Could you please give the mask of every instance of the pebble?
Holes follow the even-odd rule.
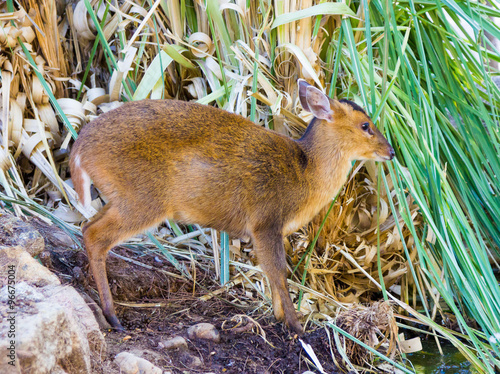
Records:
[[[202,366],[203,364],[200,358],[191,354],[187,353],[182,357],[181,361],[185,363],[188,367],[194,368]]]
[[[219,332],[215,327],[215,326],[209,323],[200,323],[190,327],[187,331],[188,337],[191,339],[197,338],[200,339],[210,340],[216,343],[220,342],[220,336]]]
[[[161,342],[163,346],[162,348],[165,349],[169,350],[174,349],[186,349],[188,348],[186,340],[182,337],[180,336],[176,336],[172,338]]]
[[[120,373],[125,374],[163,374],[162,370],[148,361],[144,359],[134,355],[128,352],[122,352],[115,356],[115,363],[117,363],[120,369]]]

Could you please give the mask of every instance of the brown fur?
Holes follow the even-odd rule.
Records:
[[[87,173],[109,202],[101,212],[85,226],[84,241],[103,305],[103,312],[114,327],[122,328],[115,314],[106,275],[105,262],[106,254],[112,246],[168,218],[226,231],[235,236],[251,236],[259,261],[271,284],[275,316],[299,334],[302,330],[287,290],[285,252],[283,246],[283,236],[296,230],[305,224],[333,198],[344,182],[352,160],[358,158],[376,158],[374,152],[386,158],[392,158],[392,148],[374,126],[375,136],[368,137],[357,127],[370,119],[364,113],[354,110],[347,104],[332,101],[335,111],[333,123],[315,119],[300,140],[296,141],[258,126],[243,117],[208,106],[172,100],[144,100],[125,104],[117,109],[104,114],[83,128],[72,150],[70,164],[73,181],[80,198],[84,197],[82,173]]]

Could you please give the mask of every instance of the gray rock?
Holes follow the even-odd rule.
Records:
[[[83,299],[74,288],[53,283],[42,287],[38,287],[23,280],[12,285],[5,285],[0,291],[0,318],[10,323],[0,324],[0,351],[4,352],[11,351],[10,347],[14,341],[16,347],[12,351],[12,355],[0,355],[0,373],[50,374],[55,373],[86,374],[92,372],[90,357],[93,352],[98,357],[102,356],[105,350],[105,341],[91,310]],[[25,251],[23,255],[19,257],[36,261]],[[9,302],[10,295],[14,295],[15,304]],[[39,279],[39,268],[35,275]]]
[[[15,314],[8,314],[11,310],[8,304],[0,304],[0,314],[7,318],[14,316],[11,324],[1,324],[0,329],[0,351],[4,352],[9,351],[10,355],[0,355],[0,373],[25,373],[34,374],[67,373],[84,374],[91,373],[90,350],[88,343],[81,331],[78,323],[65,306],[59,305],[50,300],[39,302],[38,291],[20,293],[32,286],[25,284],[16,288],[16,299]],[[15,341],[15,349],[10,351],[11,343]],[[12,370],[11,362],[15,362],[16,369]]]
[[[59,279],[31,256],[43,252],[44,243],[43,239],[34,228],[20,220],[0,211],[0,224],[6,225],[4,231],[0,230],[0,272],[6,276],[0,277],[0,317],[5,323],[0,324],[0,351],[9,353],[0,355],[0,373],[47,374],[88,374],[92,373],[91,358],[92,352],[97,357],[102,357],[105,349],[104,338],[90,308],[74,288],[67,286],[61,286]]]
[[[86,339],[88,343],[91,352],[94,352],[100,355],[105,352],[106,344],[97,321],[92,310],[84,299],[73,287],[67,286],[59,286],[57,287],[45,287],[39,290],[45,297],[46,301],[53,304],[62,306],[71,319],[75,320],[78,327],[79,334],[81,335],[82,340]]]

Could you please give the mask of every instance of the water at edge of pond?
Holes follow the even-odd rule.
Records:
[[[464,356],[451,344],[447,342],[440,341],[443,352],[443,357],[440,353],[434,338],[429,338],[422,341],[423,350],[419,352],[408,354],[407,357],[412,363],[417,374],[464,374],[475,373],[471,366],[470,362],[466,360]]]

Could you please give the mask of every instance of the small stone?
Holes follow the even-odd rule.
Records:
[[[42,264],[44,266],[47,268],[51,268],[53,267],[51,255],[50,251],[46,250],[43,250],[38,256],[38,257]]]
[[[190,339],[196,338],[201,339],[210,340],[217,343],[220,342],[220,336],[219,332],[215,327],[215,326],[209,323],[200,323],[190,327],[187,332]]]
[[[122,374],[162,374],[162,370],[148,361],[135,355],[128,352],[122,352],[115,356],[115,361],[118,365]]]
[[[63,231],[61,230],[52,230],[52,240],[59,244],[68,248],[75,248],[75,243],[71,237]]]
[[[191,368],[194,368],[202,366],[203,364],[200,358],[191,354],[187,353],[184,353],[180,359],[182,363]]]
[[[197,367],[202,366],[202,362],[200,358],[196,356],[192,356],[193,359],[190,366],[193,367]]]
[[[186,349],[188,348],[186,340],[182,337],[181,336],[177,336],[170,339],[166,340],[161,343],[162,344],[164,349],[169,349],[167,350],[176,349]]]

